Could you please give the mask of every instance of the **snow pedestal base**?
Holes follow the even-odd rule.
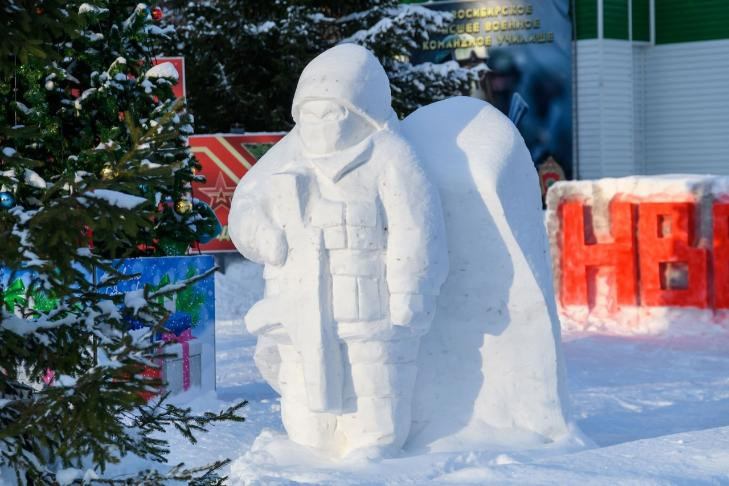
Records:
[[[481,446],[475,449],[469,449],[469,444],[462,443],[457,452],[423,451],[406,450],[400,457],[386,459],[372,458],[362,455],[339,459],[293,442],[282,433],[265,428],[256,438],[248,451],[231,463],[229,481],[231,485],[237,486],[263,484],[371,485],[376,484],[489,484],[488,480],[464,481],[456,479],[448,480],[448,476],[458,471],[466,472],[473,468],[484,470],[510,463],[526,463],[580,451],[586,449],[586,444],[578,439],[576,435],[546,445],[505,434],[497,434],[502,441],[486,446],[481,441]]]
[[[565,331],[596,331],[617,334],[695,333],[717,324],[729,326],[729,177],[671,175],[663,176],[559,182],[548,191],[546,218],[552,253],[559,310]]]

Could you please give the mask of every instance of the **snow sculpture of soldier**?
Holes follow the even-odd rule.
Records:
[[[246,314],[246,327],[258,337],[255,360],[265,379],[281,394],[282,419],[290,439],[338,458],[354,453],[370,457],[396,454],[399,449],[438,451],[472,449],[512,437],[532,446],[563,439],[576,429],[567,423],[563,371],[547,241],[543,226],[539,184],[529,152],[514,125],[492,106],[472,98],[452,98],[417,110],[402,122],[393,114],[388,78],[376,58],[363,47],[345,43],[320,54],[303,71],[293,100],[292,114],[297,126],[248,172],[236,189],[229,219],[231,237],[242,255],[264,265],[265,294]]]
[[[439,289],[447,274],[447,256],[444,226],[437,191],[430,185],[408,142],[397,131],[398,120],[392,109],[388,78],[377,60],[367,49],[346,45],[329,50],[312,61],[303,71],[294,97],[292,115],[297,124],[283,145],[292,145],[293,153],[274,149],[266,159],[276,172],[248,179],[236,190],[231,234],[239,250],[248,258],[265,264],[265,298],[253,307],[245,319],[250,331],[275,342],[281,360],[277,375],[270,379],[281,389],[283,422],[292,441],[344,455],[357,449],[376,454],[400,449],[408,435],[419,338],[429,330]]]

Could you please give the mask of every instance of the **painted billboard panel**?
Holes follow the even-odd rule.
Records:
[[[207,243],[199,245],[201,251],[206,252],[236,251],[228,233],[228,216],[231,201],[235,188],[242,177],[270,147],[281,139],[286,133],[251,133],[247,134],[225,134],[197,135],[189,137],[189,144],[198,161],[202,166],[201,175],[205,176],[207,182],[193,185],[193,196],[211,206],[223,227],[222,233],[216,238]]]
[[[163,325],[170,331],[157,338],[168,343],[165,349],[165,353],[178,355],[165,360],[162,378],[168,383],[167,390],[176,393],[192,387],[198,387],[204,391],[215,389],[216,383],[215,360],[215,292],[214,275],[210,275],[177,293],[169,296],[161,297],[160,301],[170,313]],[[213,257],[208,255],[198,256],[134,258],[116,261],[115,266],[118,271],[126,275],[134,275],[133,279],[125,280],[111,287],[107,287],[102,290],[114,294],[128,292],[149,286],[154,290],[200,275],[212,269],[215,264]],[[102,283],[104,275],[103,271],[97,269],[97,281]]]
[[[151,371],[151,376],[160,377],[167,383],[166,390],[176,393],[193,388],[205,391],[215,389],[215,292],[214,275],[210,275],[175,293],[159,298],[159,302],[169,312],[163,324],[167,331],[161,335],[153,336],[154,340],[167,343],[163,352],[171,356],[160,362],[161,373]],[[100,293],[115,295],[149,287],[154,291],[213,270],[215,263],[211,255],[198,256],[129,258],[111,262],[117,271],[132,278],[108,285],[104,285],[105,272],[97,267],[94,276],[89,272],[79,269],[89,281],[93,281]],[[33,310],[46,313],[53,310],[63,303],[58,297],[31,284],[37,275],[27,270],[13,272],[0,267],[0,297],[7,312],[19,312]],[[132,317],[128,319],[129,329],[141,329],[146,325]],[[52,381],[54,373],[50,371],[46,385]],[[150,398],[155,394],[149,393],[145,397]]]

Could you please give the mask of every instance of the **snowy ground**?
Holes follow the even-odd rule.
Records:
[[[388,460],[375,464],[334,464],[283,440],[276,392],[263,382],[251,359],[256,339],[245,332],[240,317],[261,292],[260,268],[243,262],[228,268],[227,275],[219,275],[216,287],[218,304],[217,343],[217,395],[180,397],[198,411],[214,409],[244,398],[250,402],[244,424],[220,425],[201,437],[197,446],[190,446],[173,431],[169,435],[175,452],[170,461],[196,465],[226,456],[235,459],[226,472],[230,474],[230,484],[479,484],[488,483],[548,484],[729,484],[729,334],[711,332],[704,336],[664,339],[565,336],[564,350],[566,357],[573,414],[579,427],[594,444],[586,450],[576,451],[574,446],[561,444],[538,451],[464,451],[460,454],[434,454]],[[280,448],[278,463],[261,449]]]

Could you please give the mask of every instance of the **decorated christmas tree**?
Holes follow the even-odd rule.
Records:
[[[148,371],[159,364],[160,346],[150,338],[162,332],[169,313],[161,297],[179,293],[189,300],[185,288],[207,275],[192,275],[182,282],[125,293],[113,292],[114,285],[130,277],[119,272],[113,260],[145,253],[176,254],[215,231],[216,220],[189,192],[196,165],[184,139],[192,130],[192,120],[183,100],[175,100],[171,90],[177,75],[169,64],[154,65],[155,44],[174,33],[157,8],[125,1],[67,2],[44,1],[41,8],[34,2],[10,2],[0,35],[0,205],[0,290],[3,300],[0,310],[0,481],[13,479],[22,484],[47,484],[86,480],[133,484],[159,484],[171,478],[199,480],[198,484],[221,482],[213,473],[224,461],[190,470],[181,466],[141,472],[137,477],[103,478],[106,466],[130,455],[165,463],[170,452],[165,438],[151,435],[173,426],[190,439],[208,423],[219,420],[243,420],[237,413],[243,402],[219,414],[191,415],[190,410],[169,404],[163,396],[144,400],[160,392],[161,381]]]
[[[80,178],[101,178],[109,186],[124,189],[125,193],[145,198],[155,203],[147,217],[151,224],[141,228],[134,241],[116,241],[108,239],[106,225],[96,222],[92,227],[100,252],[108,256],[119,256],[121,249],[138,248],[163,254],[181,254],[196,240],[210,236],[216,229],[215,217],[202,205],[193,203],[191,184],[197,164],[187,145],[186,135],[192,134],[192,117],[172,93],[172,85],[177,82],[178,74],[171,64],[154,65],[157,45],[175,32],[172,26],[163,24],[161,10],[128,1],[103,2],[68,5],[68,9],[76,8],[84,27],[75,36],[57,44],[57,59],[50,64],[35,62],[19,63],[0,88],[10,102],[0,107],[0,116],[14,125],[41,128],[19,145],[24,156],[44,162],[36,171],[43,178],[61,177],[70,182]],[[141,164],[124,155],[132,150],[141,157]]]
[[[423,41],[446,28],[453,19],[451,13],[435,11],[416,5],[405,5],[396,0],[298,0],[283,2],[275,0],[256,0],[241,2],[226,0],[204,0],[197,2],[172,2],[175,21],[180,27],[165,48],[167,54],[184,53],[191,74],[187,82],[191,88],[190,103],[197,117],[197,130],[204,132],[228,131],[233,125],[241,125],[246,131],[272,131],[289,129],[293,124],[289,111],[298,76],[305,65],[319,53],[340,42],[353,42],[371,49],[383,64],[391,81],[394,108],[401,117],[428,103],[451,96],[468,94],[478,75],[477,69],[461,68],[456,62],[412,64],[412,56]]]

